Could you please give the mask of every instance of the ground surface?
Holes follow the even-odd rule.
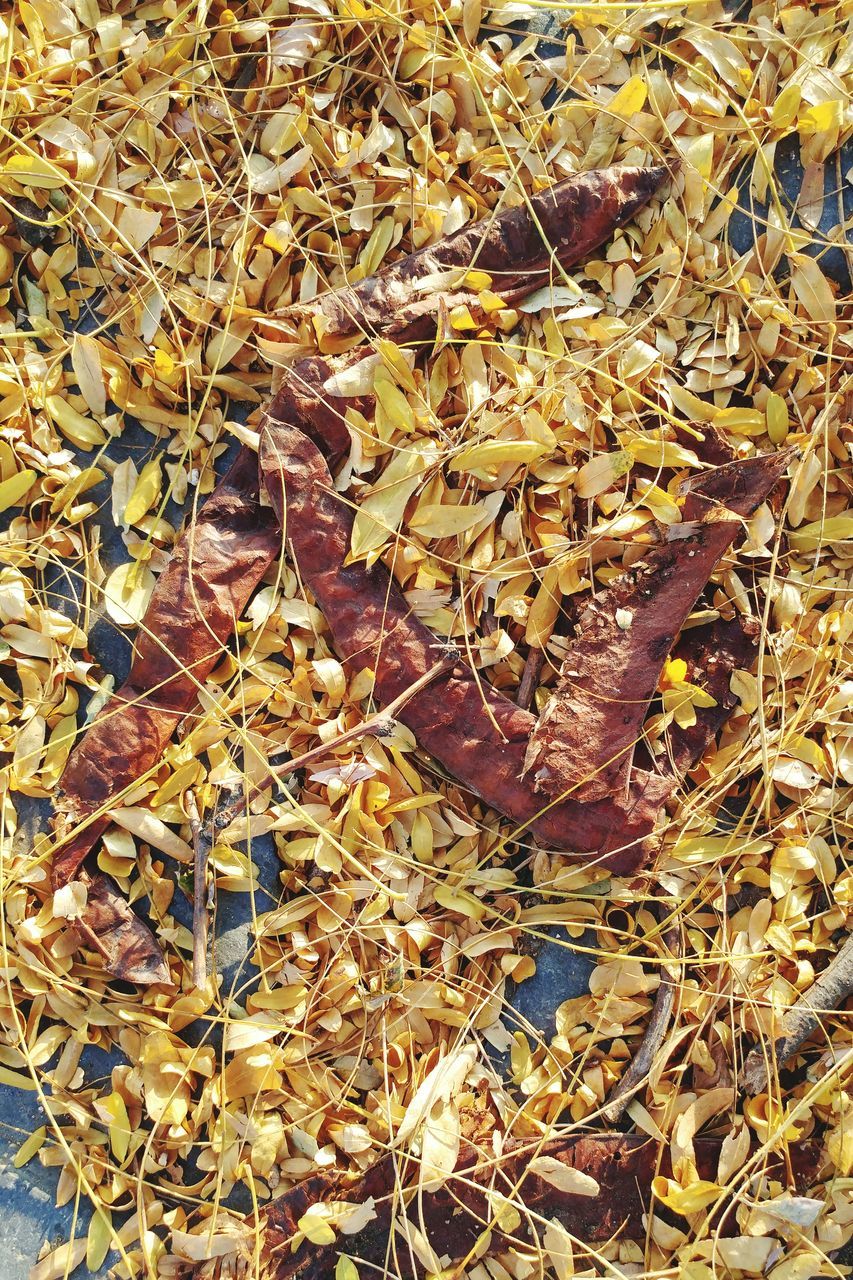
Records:
[[[4,1209],[0,1221],[0,1280],[23,1280],[46,1240],[54,1245],[68,1239],[75,1213],[74,1202],[55,1208],[56,1171],[31,1160],[21,1171],[12,1166],[12,1156],[23,1140],[43,1122],[38,1096],[0,1085],[0,1195]],[[586,992],[591,963],[581,952],[546,943],[538,954],[536,975],[520,987],[513,1001],[521,1021],[531,1028],[553,1031],[553,1010],[559,1002]],[[223,986],[246,981],[243,968],[249,948],[250,911],[247,895],[224,894],[218,908],[215,947],[216,966],[224,979]],[[92,652],[104,670],[114,673],[118,685],[129,666],[130,640],[105,620],[92,631]],[[794,148],[778,148],[778,175],[791,201],[795,200],[803,177]],[[274,890],[279,868],[270,840],[255,842],[253,855],[261,867],[261,881]],[[103,565],[109,569],[127,557],[116,529],[105,519]],[[33,802],[23,817],[20,838],[26,839],[47,820],[48,809],[44,802]],[[742,253],[754,236],[756,226],[743,216],[732,220],[731,243]],[[111,1060],[101,1053],[92,1053],[82,1058],[88,1080],[108,1075]],[[822,259],[825,273],[847,280],[848,265],[841,250],[833,250]],[[556,19],[544,13],[528,25],[543,33],[543,42],[553,41]],[[826,230],[839,220],[836,200],[827,201],[821,229]],[[117,460],[135,446],[132,429],[126,430],[116,451]],[[849,212],[853,207],[853,193],[847,188],[844,198]],[[88,1209],[80,1205],[80,1221],[88,1219]],[[848,156],[841,169],[849,169],[853,156]],[[560,51],[557,45],[542,51],[546,54]],[[183,923],[189,923],[189,909],[183,911]]]

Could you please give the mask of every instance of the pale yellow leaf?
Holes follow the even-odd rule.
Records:
[[[0,171],[23,185],[48,190],[53,190],[66,184],[69,180],[69,174],[45,158],[35,153],[26,153],[18,152],[8,158]]]
[[[90,411],[98,417],[106,412],[106,391],[99,344],[90,336],[77,333],[73,339],[71,353],[72,365],[79,389]]]
[[[19,504],[37,479],[37,473],[31,469],[24,469],[4,481],[0,482],[0,513],[8,508]]]
[[[550,1156],[544,1155],[534,1157],[529,1163],[528,1168],[529,1172],[541,1178],[563,1193],[587,1197],[597,1197],[600,1192],[600,1185],[593,1177]]]
[[[422,482],[428,468],[436,462],[438,455],[436,447],[432,442],[415,439],[399,450],[360,503],[354,522],[351,546],[351,558],[360,559],[381,548],[398,529],[407,503]]]
[[[461,506],[425,503],[418,508],[409,521],[409,527],[425,538],[442,538],[457,535],[470,529],[487,513],[484,503]]]
[[[124,523],[129,525],[138,523],[158,501],[162,490],[162,475],[159,457],[155,458],[146,463],[138,477],[124,513]]]
[[[62,1280],[77,1268],[86,1256],[87,1241],[84,1237],[70,1242],[63,1243],[49,1253],[29,1270],[29,1280]]]
[[[809,318],[818,323],[832,323],[836,317],[836,305],[834,296],[829,283],[816,260],[806,255],[799,255],[791,269],[791,281],[796,296]]]
[[[109,812],[110,819],[125,830],[130,832],[153,847],[181,862],[191,862],[193,857],[192,848],[158,818],[147,810],[138,806],[113,808]]]
[[[590,499],[607,490],[629,471],[634,463],[633,453],[625,448],[597,456],[591,459],[580,468],[575,479],[574,487],[579,498]]]
[[[118,566],[111,574],[104,586],[104,603],[109,615],[119,626],[128,627],[137,626],[143,619],[155,587],[156,580],[150,569],[142,563],[129,562]]]
[[[90,1272],[95,1273],[100,1270],[109,1251],[112,1243],[112,1226],[110,1210],[96,1206],[91,1218],[87,1240],[86,1265]]]
[[[448,469],[452,472],[487,472],[508,463],[526,465],[540,457],[548,451],[546,446],[540,442],[528,440],[490,440],[474,445],[462,451],[449,462]]]

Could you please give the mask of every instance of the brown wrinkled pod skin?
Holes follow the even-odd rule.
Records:
[[[375,672],[375,694],[381,706],[400,695],[437,662],[445,648],[413,613],[384,565],[346,564],[354,516],[350,506],[333,491],[332,479],[321,453],[298,428],[270,418],[263,434],[260,459],[262,476],[301,576],[310,587],[329,624],[338,653],[352,673],[369,668]],[[598,855],[614,869],[632,869],[646,859],[641,841],[650,834],[663,799],[672,789],[672,779],[642,774],[625,803],[613,798],[598,806],[581,806],[569,800],[549,806],[522,775],[525,752],[536,719],[478,677],[460,656],[460,664],[406,702],[398,717],[415,733],[420,747],[434,757],[464,786],[553,849]]]
[[[118,690],[72,752],[62,779],[56,819],[58,833],[69,836],[52,863],[55,890],[75,878],[86,856],[105,830],[109,820],[102,815],[75,832],[78,825],[107,809],[130,786],[157,765],[181,718],[196,705],[199,689],[219,658],[250,596],[281,548],[281,535],[268,509],[260,508],[256,457],[244,449],[177,545],[170,564],[159,579],[137,639],[136,651],[128,681]],[[87,876],[88,902],[77,928],[82,940],[100,951],[110,972],[139,984],[170,980],[159,946],[145,924],[136,917],[105,876]]]
[[[390,1253],[391,1274],[419,1278],[425,1274],[401,1234],[390,1235],[393,1222],[406,1218],[419,1228],[438,1257],[463,1258],[491,1226],[488,1253],[502,1252],[516,1244],[529,1243],[544,1230],[543,1220],[556,1217],[570,1233],[586,1243],[601,1242],[616,1236],[640,1241],[646,1237],[644,1217],[652,1208],[651,1186],[654,1176],[673,1174],[667,1155],[654,1140],[641,1135],[606,1134],[559,1137],[540,1144],[506,1141],[500,1158],[464,1143],[455,1171],[440,1190],[405,1196],[405,1206],[394,1192],[400,1178],[411,1183],[417,1163],[387,1156],[358,1177],[325,1173],[306,1179],[263,1209],[263,1254],[267,1280],[328,1280],[341,1253],[382,1267]],[[291,1243],[298,1231],[298,1221],[312,1203],[335,1200],[363,1203],[372,1195],[377,1217],[359,1234],[339,1236],[333,1245],[319,1247],[304,1241],[293,1251]],[[546,1155],[595,1179],[601,1190],[594,1196],[568,1194],[528,1169],[532,1158]],[[821,1160],[819,1143],[802,1142],[789,1144],[793,1187],[802,1191],[813,1180]],[[694,1143],[699,1177],[715,1181],[721,1140],[699,1137]],[[519,1209],[522,1223],[510,1234],[495,1223],[496,1205],[489,1203],[488,1189],[508,1197]],[[739,1229],[732,1205],[716,1217],[721,1235],[736,1234]],[[771,1154],[767,1167],[769,1175],[788,1181],[784,1161]],[[656,1213],[683,1222],[657,1204]]]

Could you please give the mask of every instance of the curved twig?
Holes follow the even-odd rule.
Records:
[[[676,981],[663,968],[659,986],[648,1025],[634,1058],[611,1092],[601,1112],[608,1123],[615,1124],[620,1120],[630,1102],[647,1078],[665,1038],[674,1006],[677,987]],[[662,934],[662,941],[676,962],[683,958],[682,936],[680,923],[675,923]]]
[[[776,1071],[795,1054],[820,1025],[823,1016],[836,1010],[853,994],[853,935],[851,935],[824,971],[820,974],[812,985],[783,1016],[780,1031],[770,1047],[764,1041],[756,1046],[747,1057],[740,1075],[740,1087],[753,1096],[768,1088],[771,1069]]]

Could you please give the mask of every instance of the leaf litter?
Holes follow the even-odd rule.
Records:
[[[0,595],[6,764],[3,819],[4,1083],[42,1090],[48,1125],[19,1152],[59,1169],[58,1200],[90,1200],[93,1226],[38,1261],[36,1275],[61,1275],[106,1256],[121,1275],[256,1274],[277,1264],[263,1215],[242,1217],[222,1202],[240,1184],[258,1204],[304,1185],[306,1202],[295,1228],[351,1280],[346,1230],[374,1211],[397,1256],[446,1270],[448,1235],[401,1211],[401,1197],[459,1196],[456,1151],[476,1149],[492,1171],[502,1142],[521,1140],[534,1155],[591,1125],[637,1050],[664,970],[676,992],[668,1033],[625,1114],[646,1141],[655,1206],[637,1239],[562,1226],[547,1207],[527,1232],[531,1199],[512,1164],[477,1208],[472,1276],[642,1273],[815,1275],[850,1234],[850,1059],[843,1015],[808,1005],[808,991],[844,943],[853,896],[843,841],[849,829],[849,301],[825,270],[825,251],[846,243],[838,149],[849,136],[850,59],[838,5],[724,12],[716,6],[577,10],[558,56],[532,36],[514,46],[503,26],[520,7],[326,5],[103,9],[39,2],[5,15],[2,304],[5,309],[0,494],[5,510]],[[688,773],[665,807],[652,878],[577,863],[430,767],[401,723],[336,744],[375,704],[371,669],[347,670],[326,614],[264,507],[247,524],[276,534],[269,561],[222,604],[234,641],[226,655],[205,626],[174,656],[182,702],[143,736],[150,758],[119,737],[105,783],[111,807],[80,835],[95,862],[52,894],[53,836],[13,840],[31,799],[54,796],[83,721],[111,724],[110,679],[87,649],[97,608],[132,629],[175,564],[167,497],[182,505],[198,540],[229,441],[255,449],[261,420],[238,421],[237,404],[260,404],[296,358],[335,356],[364,338],[325,310],[383,266],[530,197],[576,171],[682,160],[661,198],[569,268],[547,253],[518,287],[472,255],[449,278],[440,259],[393,299],[410,336],[368,334],[377,362],[349,376],[334,487],[363,530],[352,569],[386,572],[414,618],[477,675],[482,708],[536,671],[532,719],[559,698],[582,616],[664,544],[691,543],[681,485],[705,476],[715,441],[741,461],[796,446],[787,479],[740,526],[640,707],[630,768]],[[192,936],[171,914],[176,860],[192,858],[189,794],[209,829],[220,795],[264,781],[273,765],[326,742],[329,755],[287,794],[267,783],[210,849],[218,892],[252,892],[256,904],[255,991],[241,996],[192,981]],[[514,1032],[503,984],[533,971],[523,943],[548,923],[595,942],[590,996],[562,1003],[550,1044]],[[128,990],[104,973],[104,953],[134,954],[171,981]],[[282,861],[282,887],[258,885],[244,837],[271,831]],[[773,176],[778,150],[799,145],[805,172],[796,221]],[[374,1205],[331,1192],[333,1177],[390,1167]],[[817,1143],[820,1162],[800,1189],[768,1159]],[[109,1082],[88,1081],[79,1063],[85,1042],[121,1050]],[[780,1072],[771,1052],[805,999],[809,1033]],[[754,247],[736,250],[729,220],[766,200]],[[105,573],[98,529],[104,517],[120,529],[128,558]],[[772,1069],[751,1098],[734,1090],[750,1050]],[[133,419],[151,440],[127,465],[110,454]],[[471,1060],[454,1098],[420,1092],[424,1082]],[[78,949],[80,920],[93,910],[118,928]],[[491,1070],[482,1042],[513,1050],[509,1085]],[[616,637],[630,647],[636,608],[614,608]],[[677,965],[663,935],[677,918],[688,946]],[[700,1153],[707,1134],[721,1141],[711,1168]]]

